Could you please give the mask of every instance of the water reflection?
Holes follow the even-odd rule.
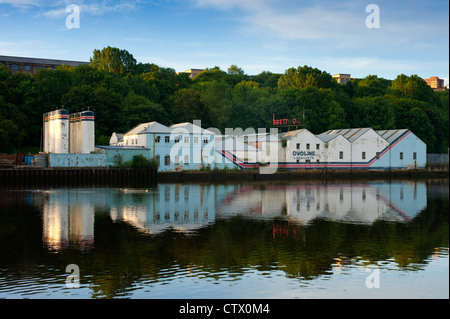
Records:
[[[98,188],[4,191],[0,195],[0,297],[13,292],[23,295],[25,286],[37,287],[35,293],[43,296],[44,287],[51,286],[50,296],[68,292],[62,288],[51,284],[58,277],[63,287],[67,273],[63,271],[68,264],[77,264],[82,271],[84,287],[76,291],[86,297],[111,298],[132,296],[182,298],[189,296],[200,298],[219,297],[227,290],[234,297],[240,282],[245,282],[240,297],[275,297],[276,289],[282,283],[289,285],[291,294],[298,296],[311,288],[313,279],[331,280],[341,273],[348,277],[347,284],[364,275],[364,269],[355,274],[354,270],[372,264],[397,274],[393,282],[404,275],[403,271],[423,270],[432,261],[446,260],[448,272],[448,180],[442,181],[403,181],[327,184],[320,183],[211,185],[161,184],[156,189]],[[414,297],[422,297],[423,290],[414,288],[414,280],[402,283],[402,291],[416,291]],[[382,284],[387,286],[390,276],[384,276]],[[330,291],[340,290],[339,286],[327,286]]]
[[[83,250],[90,249],[94,243],[94,214],[96,210],[108,211],[112,220],[116,222],[124,221],[143,233],[157,235],[170,228],[180,232],[188,233],[214,222],[217,216],[224,218],[240,215],[248,217],[270,219],[275,217],[286,218],[293,222],[306,225],[317,219],[322,219],[353,224],[372,224],[377,221],[409,222],[427,206],[426,183],[412,182],[395,182],[391,183],[337,184],[257,185],[200,185],[162,184],[156,189],[56,189],[48,191],[34,191],[36,201],[42,207],[43,239],[49,248],[56,250],[67,248],[70,242]]]

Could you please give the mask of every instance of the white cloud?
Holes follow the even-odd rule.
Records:
[[[137,9],[137,1],[122,1],[118,3],[111,1],[91,1],[87,4],[83,3],[83,1],[73,1],[69,4],[74,4],[79,6],[80,10],[80,14],[88,14],[97,16],[102,15],[109,13],[122,12]],[[60,18],[64,16],[67,16],[66,7],[69,3],[68,1],[67,3],[59,3],[58,7],[44,12],[44,16],[51,18]]]

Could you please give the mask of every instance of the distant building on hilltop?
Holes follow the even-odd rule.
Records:
[[[190,78],[192,79],[200,73],[204,71],[204,69],[190,69],[183,72],[184,73],[188,73]]]
[[[0,56],[0,62],[9,70],[14,74],[19,73],[23,73],[33,75],[39,70],[48,68],[53,69],[57,67],[62,65],[73,66],[78,66],[86,64],[89,64],[89,62],[74,61],[62,60],[46,59],[38,58],[20,57],[12,56]]]
[[[334,74],[336,75],[332,75],[332,78],[336,80],[339,84],[347,84],[351,79],[351,75],[349,74]]]
[[[444,80],[437,77],[432,77],[423,80],[433,89],[436,90],[446,90],[446,88],[444,85]]]

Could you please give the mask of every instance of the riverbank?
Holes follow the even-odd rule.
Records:
[[[449,166],[443,166],[423,169],[405,170],[310,170],[279,170],[273,174],[261,174],[258,169],[250,170],[231,170],[209,171],[191,171],[169,172],[158,172],[158,183],[175,183],[179,182],[183,183],[192,182],[222,183],[231,182],[268,181],[293,181],[316,180],[331,180],[354,179],[384,179],[407,178],[449,178]]]

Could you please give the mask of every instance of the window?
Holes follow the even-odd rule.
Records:
[[[189,155],[185,155],[184,158],[184,164],[187,165],[189,164]]]
[[[320,148],[320,144],[316,144],[316,150],[319,150]]]
[[[310,160],[306,160],[306,164],[311,164],[311,161]]]
[[[19,70],[19,66],[16,64],[11,64],[10,68],[12,69],[10,70]]]
[[[138,145],[138,139],[136,137],[135,142],[135,144]]]
[[[197,144],[198,144],[198,137],[194,137],[194,143]]]
[[[415,152],[413,152],[413,160],[417,160],[417,153]]]
[[[165,136],[165,143],[169,143],[170,141],[170,136]]]
[[[184,137],[184,142],[185,144],[189,144],[189,137]]]
[[[300,149],[300,143],[297,143],[296,145],[296,149]]]
[[[131,142],[132,145],[134,145],[134,139],[132,139]]]
[[[310,145],[308,142],[306,145],[306,149],[309,150],[310,149]]]
[[[160,143],[160,136],[156,136],[155,139],[155,143]]]
[[[400,160],[403,160],[403,152],[401,152],[399,153],[400,157]]]
[[[179,165],[179,155],[175,155],[175,165]]]
[[[24,71],[32,71],[32,66],[30,65],[25,65],[24,67]]]
[[[343,151],[340,151],[339,154],[339,159],[343,159]]]
[[[363,160],[366,159],[366,152],[362,152],[362,158]]]
[[[376,158],[379,159],[380,157],[380,152],[376,152]]]
[[[170,165],[170,156],[168,155],[167,154],[164,158],[165,165],[168,166]]]
[[[174,140],[176,142],[174,143],[179,143],[180,139],[179,135],[178,137],[177,135]]]
[[[159,166],[160,164],[160,156],[158,153],[155,157],[155,158],[157,162]]]
[[[209,141],[208,137],[204,137],[203,139],[203,143],[206,144],[209,142]]]

